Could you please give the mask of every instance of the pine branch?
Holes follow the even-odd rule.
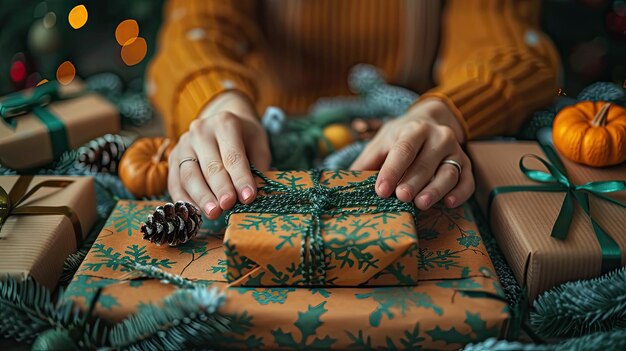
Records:
[[[109,335],[110,344],[115,348],[133,350],[170,350],[184,348],[185,345],[206,347],[212,345],[217,337],[229,331],[229,319],[216,311],[225,302],[225,295],[214,288],[210,290],[203,286],[193,288],[177,290],[164,300],[162,305],[148,305],[143,307],[134,315],[112,328]]]
[[[157,279],[165,283],[171,284],[176,286],[180,288],[186,288],[190,289],[197,288],[199,289],[205,287],[203,284],[198,283],[188,280],[181,276],[172,274],[165,271],[155,266],[151,265],[144,265],[137,262],[126,261],[122,264],[131,271],[136,271],[140,272],[145,276],[153,279]]]
[[[626,329],[616,329],[616,330],[605,332],[599,332],[575,338],[572,338],[556,344],[524,344],[517,342],[513,342],[491,338],[483,342],[476,344],[469,344],[462,351],[557,351],[563,350],[574,351],[600,350],[607,351],[620,351],[626,349]]]
[[[53,298],[49,290],[30,278],[20,281],[15,278],[7,277],[0,281],[0,336],[7,338],[13,338],[19,342],[30,342],[41,333],[50,329],[69,330],[79,327],[83,321],[80,313],[73,306],[71,302],[62,299],[63,291],[59,291],[57,299]],[[85,346],[102,344],[102,335],[106,335],[106,331],[98,319],[94,321],[82,337],[82,344]]]
[[[574,336],[626,327],[626,266],[598,278],[569,282],[552,289],[540,296],[534,303],[534,310],[531,314],[531,323],[537,333],[543,336]]]

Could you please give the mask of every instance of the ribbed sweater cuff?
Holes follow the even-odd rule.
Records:
[[[205,107],[209,103],[220,94],[227,91],[236,91],[244,95],[252,101],[256,101],[257,93],[255,86],[247,77],[234,71],[214,68],[197,71],[182,84],[175,102],[175,116],[174,120],[177,121],[175,128],[175,133],[178,137],[185,131],[180,127],[189,125],[191,121],[197,118]]]
[[[447,104],[461,125],[465,135],[465,140],[469,140],[481,136],[493,134],[490,129],[494,128],[503,129],[494,125],[490,125],[495,120],[501,123],[501,119],[496,118],[498,114],[503,113],[506,109],[506,100],[499,96],[498,90],[487,84],[470,79],[455,85],[445,85],[436,87],[422,95],[419,99],[424,99],[430,97],[438,98]]]

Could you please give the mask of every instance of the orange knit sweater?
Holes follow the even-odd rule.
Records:
[[[540,0],[450,0],[443,3],[431,0],[171,0],[166,6],[156,55],[149,68],[146,91],[164,117],[166,131],[170,137],[178,137],[187,130],[190,123],[215,96],[227,90],[237,90],[255,102],[260,113],[269,105],[279,106],[291,114],[301,114],[319,97],[347,94],[346,73],[356,63],[369,63],[380,68],[390,83],[403,85],[423,94],[421,98],[436,97],[446,102],[462,124],[468,138],[515,133],[530,111],[549,103],[555,94],[559,59],[551,42],[538,28]]]

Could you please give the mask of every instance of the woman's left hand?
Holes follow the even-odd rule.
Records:
[[[357,170],[369,170],[380,169],[376,184],[376,193],[382,197],[389,197],[395,192],[398,199],[407,202],[413,201],[420,210],[426,210],[443,198],[446,206],[451,208],[459,206],[471,196],[475,188],[470,160],[462,149],[461,145],[464,136],[462,127],[446,104],[438,99],[427,99],[412,107],[405,115],[385,124],[350,168]],[[442,162],[446,160],[456,161],[461,167],[460,173],[455,165]]]

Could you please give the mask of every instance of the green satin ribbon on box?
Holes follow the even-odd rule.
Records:
[[[81,244],[83,239],[82,228],[77,214],[68,206],[26,206],[20,205],[23,203],[40,189],[44,187],[65,188],[74,182],[70,180],[49,180],[41,182],[35,185],[30,191],[26,192],[34,177],[32,176],[20,176],[7,195],[7,191],[0,186],[0,232],[4,223],[8,217],[18,215],[65,215],[71,222],[73,227],[77,247]]]
[[[605,195],[607,193],[626,191],[626,181],[620,180],[591,182],[580,185],[575,185],[569,180],[565,168],[552,144],[540,138],[540,145],[548,160],[542,158],[536,155],[528,154],[523,156],[519,162],[520,171],[528,178],[544,185],[527,185],[503,186],[492,189],[489,195],[487,206],[487,214],[490,213],[492,203],[497,195],[508,193],[529,191],[534,192],[566,192],[565,196],[559,213],[551,231],[551,237],[562,240],[567,237],[574,211],[575,203],[579,205],[590,220],[595,235],[601,248],[602,258],[602,273],[621,267],[621,250],[618,245],[596,221],[590,213],[589,194],[626,209],[626,204]],[[549,173],[542,171],[530,169],[524,165],[524,161],[530,158],[536,159],[544,165]]]
[[[13,129],[17,126],[16,119],[20,116],[32,112],[47,127],[51,142],[53,158],[56,159],[65,151],[69,149],[67,132],[63,122],[45,107],[52,102],[63,99],[59,93],[59,84],[53,80],[33,89],[32,94],[27,95],[21,92],[8,95],[7,97],[0,102],[0,118]]]

